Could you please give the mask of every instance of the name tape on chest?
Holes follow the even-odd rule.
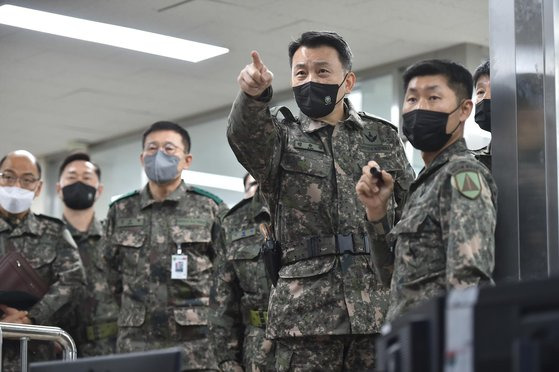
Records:
[[[256,227],[252,227],[250,228],[244,229],[231,232],[230,237],[231,241],[235,241],[243,238],[250,237],[256,235],[257,231]]]
[[[133,217],[129,218],[121,218],[117,219],[116,223],[116,227],[128,227],[143,226],[144,224],[144,218],[142,217]]]
[[[297,140],[293,142],[293,147],[297,149],[301,149],[314,151],[318,152],[323,153],[325,152],[323,146],[314,143]]]

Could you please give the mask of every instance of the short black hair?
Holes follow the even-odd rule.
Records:
[[[101,179],[101,171],[98,165],[92,162],[89,155],[87,153],[81,152],[76,152],[67,156],[63,161],[60,167],[59,168],[59,178],[60,178],[64,170],[68,165],[69,164],[74,161],[84,161],[89,162],[94,166],[96,175],[97,175],[99,180]]]
[[[480,77],[487,75],[486,76],[490,77],[490,62],[491,61],[487,60],[486,61],[479,65],[474,72],[473,77],[473,85],[475,88],[475,86]]]
[[[294,54],[300,47],[315,48],[323,46],[328,46],[334,48],[338,53],[339,58],[344,70],[351,71],[352,67],[352,53],[347,43],[340,35],[334,32],[324,31],[309,31],[304,33],[297,39],[291,42],[288,48],[290,65],[291,67]]]
[[[160,121],[151,125],[143,134],[142,144],[142,148],[145,148],[145,143],[147,136],[153,132],[160,131],[169,130],[177,132],[182,138],[183,145],[185,149],[185,153],[190,153],[191,146],[191,142],[189,134],[186,129],[177,124],[173,122],[167,121]]]
[[[410,81],[416,77],[438,75],[446,77],[449,86],[455,93],[459,102],[465,99],[471,99],[473,92],[472,74],[462,65],[449,60],[435,59],[429,60],[422,60],[408,67],[403,74],[404,86],[404,92],[406,92]]]
[[[42,176],[42,169],[39,162],[36,160],[35,159],[35,163],[38,173],[39,180]],[[0,159],[0,170],[2,166],[3,165],[7,158],[11,153],[6,155]]]

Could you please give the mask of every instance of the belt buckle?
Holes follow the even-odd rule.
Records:
[[[352,237],[353,235],[351,233],[346,235],[342,234],[336,234],[336,246],[337,252],[341,254],[350,253],[355,253],[353,241]]]

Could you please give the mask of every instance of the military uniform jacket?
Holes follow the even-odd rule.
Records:
[[[376,160],[382,168],[390,172],[396,180],[395,195],[392,205],[397,217],[403,205],[408,188],[413,179],[413,171],[406,158],[395,127],[384,121],[354,110],[349,101],[345,100],[347,119],[334,126],[311,119],[302,114],[296,119],[283,109],[285,120],[280,120],[278,115],[272,115],[266,102],[258,101],[241,92],[234,103],[229,117],[228,136],[229,142],[238,160],[256,178],[271,210],[276,238],[281,242],[284,258],[300,253],[309,237],[327,238],[335,234],[351,234],[353,243],[357,244],[365,235],[364,208],[357,198],[355,186],[362,173],[362,168],[370,160]],[[280,278],[276,287],[271,290],[267,336],[271,338],[334,334],[371,334],[379,331],[387,305],[387,294],[376,281],[368,255],[325,255],[285,263],[279,273]],[[318,251],[326,246],[318,244]]]
[[[4,219],[0,217],[0,256],[12,250],[20,252],[49,286],[49,290],[41,300],[29,310],[29,315],[38,325],[57,325],[67,315],[69,310],[78,304],[84,289],[85,276],[84,271],[77,248],[69,232],[65,227],[63,222],[55,218],[37,214],[29,213],[19,224],[13,226]]]
[[[477,150],[472,151],[472,152],[477,160],[481,162],[483,164],[490,170],[492,169],[491,162],[492,155],[491,152],[491,144],[490,142],[487,146]]]
[[[119,308],[109,287],[107,279],[109,271],[105,260],[104,253],[106,242],[103,229],[100,222],[95,217],[86,232],[79,231],[66,220],[66,225],[77,245],[86,274],[86,292],[83,300],[78,308],[76,323],[71,333],[77,345],[79,356],[91,356],[112,354],[116,353],[116,322],[119,312]]]
[[[466,147],[465,141],[461,139],[447,148],[422,170],[410,189],[410,193],[400,221],[390,232],[388,236],[379,233],[374,224],[368,224],[373,243],[373,256],[377,273],[390,272],[393,264],[393,275],[384,275],[384,282],[391,287],[390,306],[386,320],[392,320],[420,302],[443,293],[452,288],[460,288],[492,282],[492,273],[494,266],[494,235],[496,220],[496,186],[487,168],[477,161]],[[394,257],[389,249],[394,244]]]
[[[210,299],[212,310],[211,330],[218,364],[228,361],[242,363],[246,366],[250,364],[260,365],[268,359],[273,363],[273,358],[269,358],[264,350],[267,346],[270,352],[271,342],[264,339],[265,320],[259,328],[251,324],[251,316],[264,315],[268,307],[269,294],[271,285],[267,278],[260,252],[264,239],[259,229],[259,223],[270,223],[269,209],[262,204],[258,194],[254,197],[242,200],[222,218],[222,246],[219,251],[215,272],[216,275]]]
[[[182,182],[163,202],[157,202],[152,198],[147,184],[141,191],[130,194],[113,203],[109,210],[107,220],[107,237],[108,241],[107,260],[112,271],[111,284],[120,302],[120,313],[118,319],[119,333],[116,347],[119,352],[137,351],[181,345],[184,349],[183,367],[191,369],[216,369],[216,365],[213,356],[213,349],[209,343],[207,329],[209,297],[215,252],[215,244],[219,235],[220,227],[218,215],[225,204],[217,202],[198,189],[188,186]],[[187,257],[187,279],[171,279],[171,258],[180,252]]]
[[[80,302],[84,291],[85,274],[76,245],[62,221],[52,217],[30,213],[24,219],[15,224],[10,224],[5,218],[0,218],[0,256],[12,251],[19,251],[49,286],[49,290],[42,299],[29,310],[28,316],[38,325],[46,325],[64,327],[67,319]],[[3,360],[2,370],[6,372],[13,371],[20,371],[20,355],[17,341],[5,340],[2,356]],[[29,362],[40,361],[54,359],[51,343],[30,342],[29,347]]]

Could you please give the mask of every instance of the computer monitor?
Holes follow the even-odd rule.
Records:
[[[181,356],[182,350],[178,348],[163,349],[143,352],[137,352],[95,357],[89,357],[66,361],[57,361],[30,363],[30,372],[120,372],[124,371],[145,372],[181,372]]]
[[[376,372],[413,372],[417,371],[428,372],[442,372],[442,352],[444,345],[444,297],[437,297],[423,303],[392,322],[383,329],[383,335],[377,339],[376,348]]]

